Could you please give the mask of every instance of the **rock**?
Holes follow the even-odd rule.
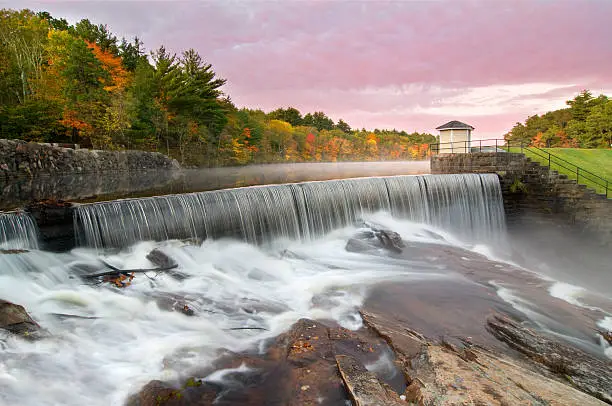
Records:
[[[47,334],[29,315],[23,306],[0,299],[0,329],[3,329],[13,334],[32,340],[45,337]]]
[[[76,245],[75,236],[73,210],[73,204],[62,200],[48,200],[33,201],[28,204],[25,209],[37,223],[40,239],[43,244],[45,249],[53,251],[63,251],[71,249]]]
[[[378,380],[375,374],[371,373],[360,363],[351,356],[337,355],[336,360],[341,376],[355,406],[390,406],[404,404],[394,392],[389,393]]]
[[[376,232],[376,236],[381,243],[383,247],[394,252],[400,253],[403,251],[402,249],[405,245],[402,240],[401,236],[397,233],[389,230],[381,230]]]
[[[409,384],[405,393],[406,401],[423,405],[450,405],[471,404],[512,405],[516,404],[551,405],[603,405],[601,401],[566,384],[550,378],[529,363],[491,352],[483,348],[473,346],[467,349],[452,345],[443,345],[430,341],[392,319],[378,314],[363,314],[364,323],[385,337],[402,362]]]
[[[567,381],[573,386],[591,395],[608,403],[612,404],[612,363],[594,357],[580,350],[555,341],[520,325],[509,318],[501,315],[497,315],[487,320],[487,329],[497,338],[506,343],[512,348],[524,354],[532,360],[547,367],[552,373]]]
[[[185,396],[183,392],[183,388],[176,388],[158,380],[153,380],[143,387],[139,393],[131,396],[126,403],[126,406],[179,406],[188,405],[185,401]],[[210,399],[210,404],[214,401],[214,397]]]
[[[349,252],[364,253],[370,251],[378,249],[378,247],[371,243],[367,241],[360,240],[356,238],[349,239],[345,248]]]
[[[598,334],[610,345],[612,345],[612,331],[597,331]]]
[[[397,253],[401,253],[405,245],[400,235],[393,231],[385,229],[383,227],[369,223],[364,223],[365,229],[355,234],[347,243],[345,249],[350,252],[368,252],[382,248]]]
[[[272,404],[279,405],[342,405],[348,400],[337,366],[330,337],[329,328],[321,323],[310,320],[302,319],[295,323],[289,331],[277,337],[271,344],[264,355],[228,353],[215,362],[213,366],[197,372],[197,376],[205,377],[218,370],[238,368],[243,365],[253,370],[248,373],[236,374],[235,382],[226,384],[218,382],[214,385],[204,379],[199,385],[188,385],[189,379],[179,387],[173,387],[160,381],[153,381],[143,387],[139,393],[131,397],[129,406],[188,405],[212,405],[237,405],[251,406]],[[163,402],[157,403],[158,396]],[[171,399],[165,400],[171,395]]]
[[[172,258],[171,258],[160,250],[156,248],[147,254],[146,258],[155,265],[160,268],[169,268],[177,264]]]

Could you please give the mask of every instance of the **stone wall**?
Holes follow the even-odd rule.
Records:
[[[101,151],[95,150],[62,148],[47,144],[29,143],[18,140],[8,140],[0,139],[0,176],[6,179],[13,178],[32,178],[46,175],[92,173],[116,171],[135,171],[155,169],[168,169],[179,168],[178,162],[160,153],[137,151]]]
[[[531,161],[520,153],[494,153],[448,154],[435,155],[431,159],[431,173],[438,174],[465,173],[495,173],[499,174],[505,209],[509,228],[528,225],[532,227],[537,224],[550,226],[559,231],[577,233],[586,237],[595,244],[604,247],[612,247],[612,200],[598,194],[564,175],[558,173]]]

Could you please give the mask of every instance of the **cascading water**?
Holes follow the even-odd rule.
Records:
[[[394,176],[250,187],[197,193],[115,201],[81,205],[75,209],[75,224],[81,245],[96,247],[125,247],[138,241],[195,238],[201,239],[227,237],[239,238],[251,243],[280,238],[310,240],[340,227],[351,225],[367,214],[379,211],[389,212],[396,217],[437,226],[476,240],[496,236],[504,227],[504,211],[499,182],[495,174],[462,174],[457,175]]]
[[[496,279],[500,298],[509,292],[518,295],[523,287],[536,288],[519,277],[509,279],[515,269],[483,257],[480,249],[504,234],[504,213],[499,183],[495,175],[464,174],[367,178],[255,187],[80,205],[75,210],[75,221],[83,246],[62,254],[33,250],[0,253],[0,299],[20,303],[51,336],[33,342],[0,331],[0,405],[119,405],[153,378],[180,385],[189,376],[212,379],[207,370],[222,353],[263,350],[268,340],[284,332],[299,318],[329,320],[354,331],[362,325],[358,311],[381,299],[385,310],[423,290],[406,308],[415,312],[405,317],[416,323],[449,310],[448,323],[439,324],[446,334],[449,327],[471,328],[475,320],[463,315],[482,304],[487,314],[502,304],[494,299],[495,291],[484,286],[489,279]],[[359,219],[372,222],[399,233],[406,245],[403,253],[390,255],[385,250],[356,252],[345,249],[348,241],[361,233]],[[156,266],[147,258],[151,250],[160,250],[177,263],[177,274],[152,272],[137,275],[129,287],[121,288],[80,276],[108,270],[107,263],[120,269],[149,269]],[[36,228],[31,218],[21,214],[0,215],[1,248],[36,244]],[[371,291],[374,287],[397,286],[396,294],[383,289],[378,300]],[[432,305],[428,307],[428,295],[441,286],[445,287]],[[178,310],[185,303],[195,312],[189,317]],[[175,240],[189,237],[207,240],[200,244]],[[255,365],[248,365],[241,373],[260,373]],[[608,324],[611,312],[597,315]],[[247,241],[222,240],[218,237],[233,237]],[[475,272],[474,283],[467,277]],[[514,306],[514,295],[507,301]]]
[[[29,215],[21,213],[0,213],[0,248],[5,249],[38,249],[38,233],[36,225],[34,221]]]

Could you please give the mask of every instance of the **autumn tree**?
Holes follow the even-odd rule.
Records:
[[[301,113],[296,108],[290,107],[285,108],[280,108],[273,111],[269,114],[269,118],[287,122],[293,126],[299,126],[303,124],[303,119]]]
[[[303,125],[315,127],[319,131],[324,129],[329,130],[333,129],[335,123],[330,118],[326,116],[324,112],[319,111],[312,114],[310,113],[306,114],[303,119]]]
[[[335,128],[336,128],[345,133],[350,133],[351,131],[351,127],[345,122],[341,119],[340,118],[335,126]]]
[[[36,94],[37,89],[35,85],[42,75],[43,67],[46,61],[45,54],[45,44],[49,25],[44,20],[28,10],[16,11],[2,9],[0,13],[0,49],[3,64],[2,69],[3,78],[2,83],[2,95],[5,102],[10,103],[12,98],[19,103],[25,103]]]

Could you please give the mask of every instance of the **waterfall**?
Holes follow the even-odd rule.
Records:
[[[29,215],[16,212],[11,212],[7,213],[0,213],[0,249],[38,249],[38,234],[37,227],[34,221]]]
[[[501,192],[497,176],[493,174],[459,174],[455,175],[424,175],[363,178],[248,187],[195,193],[113,201],[79,205],[74,212],[77,237],[81,245],[97,247],[124,247],[138,241],[192,238],[204,239],[208,238],[235,237],[254,243],[260,243],[273,238],[311,239],[337,228],[352,224],[369,213],[386,210],[396,217],[429,224],[461,234],[475,240],[486,239],[500,232],[505,224]]]

